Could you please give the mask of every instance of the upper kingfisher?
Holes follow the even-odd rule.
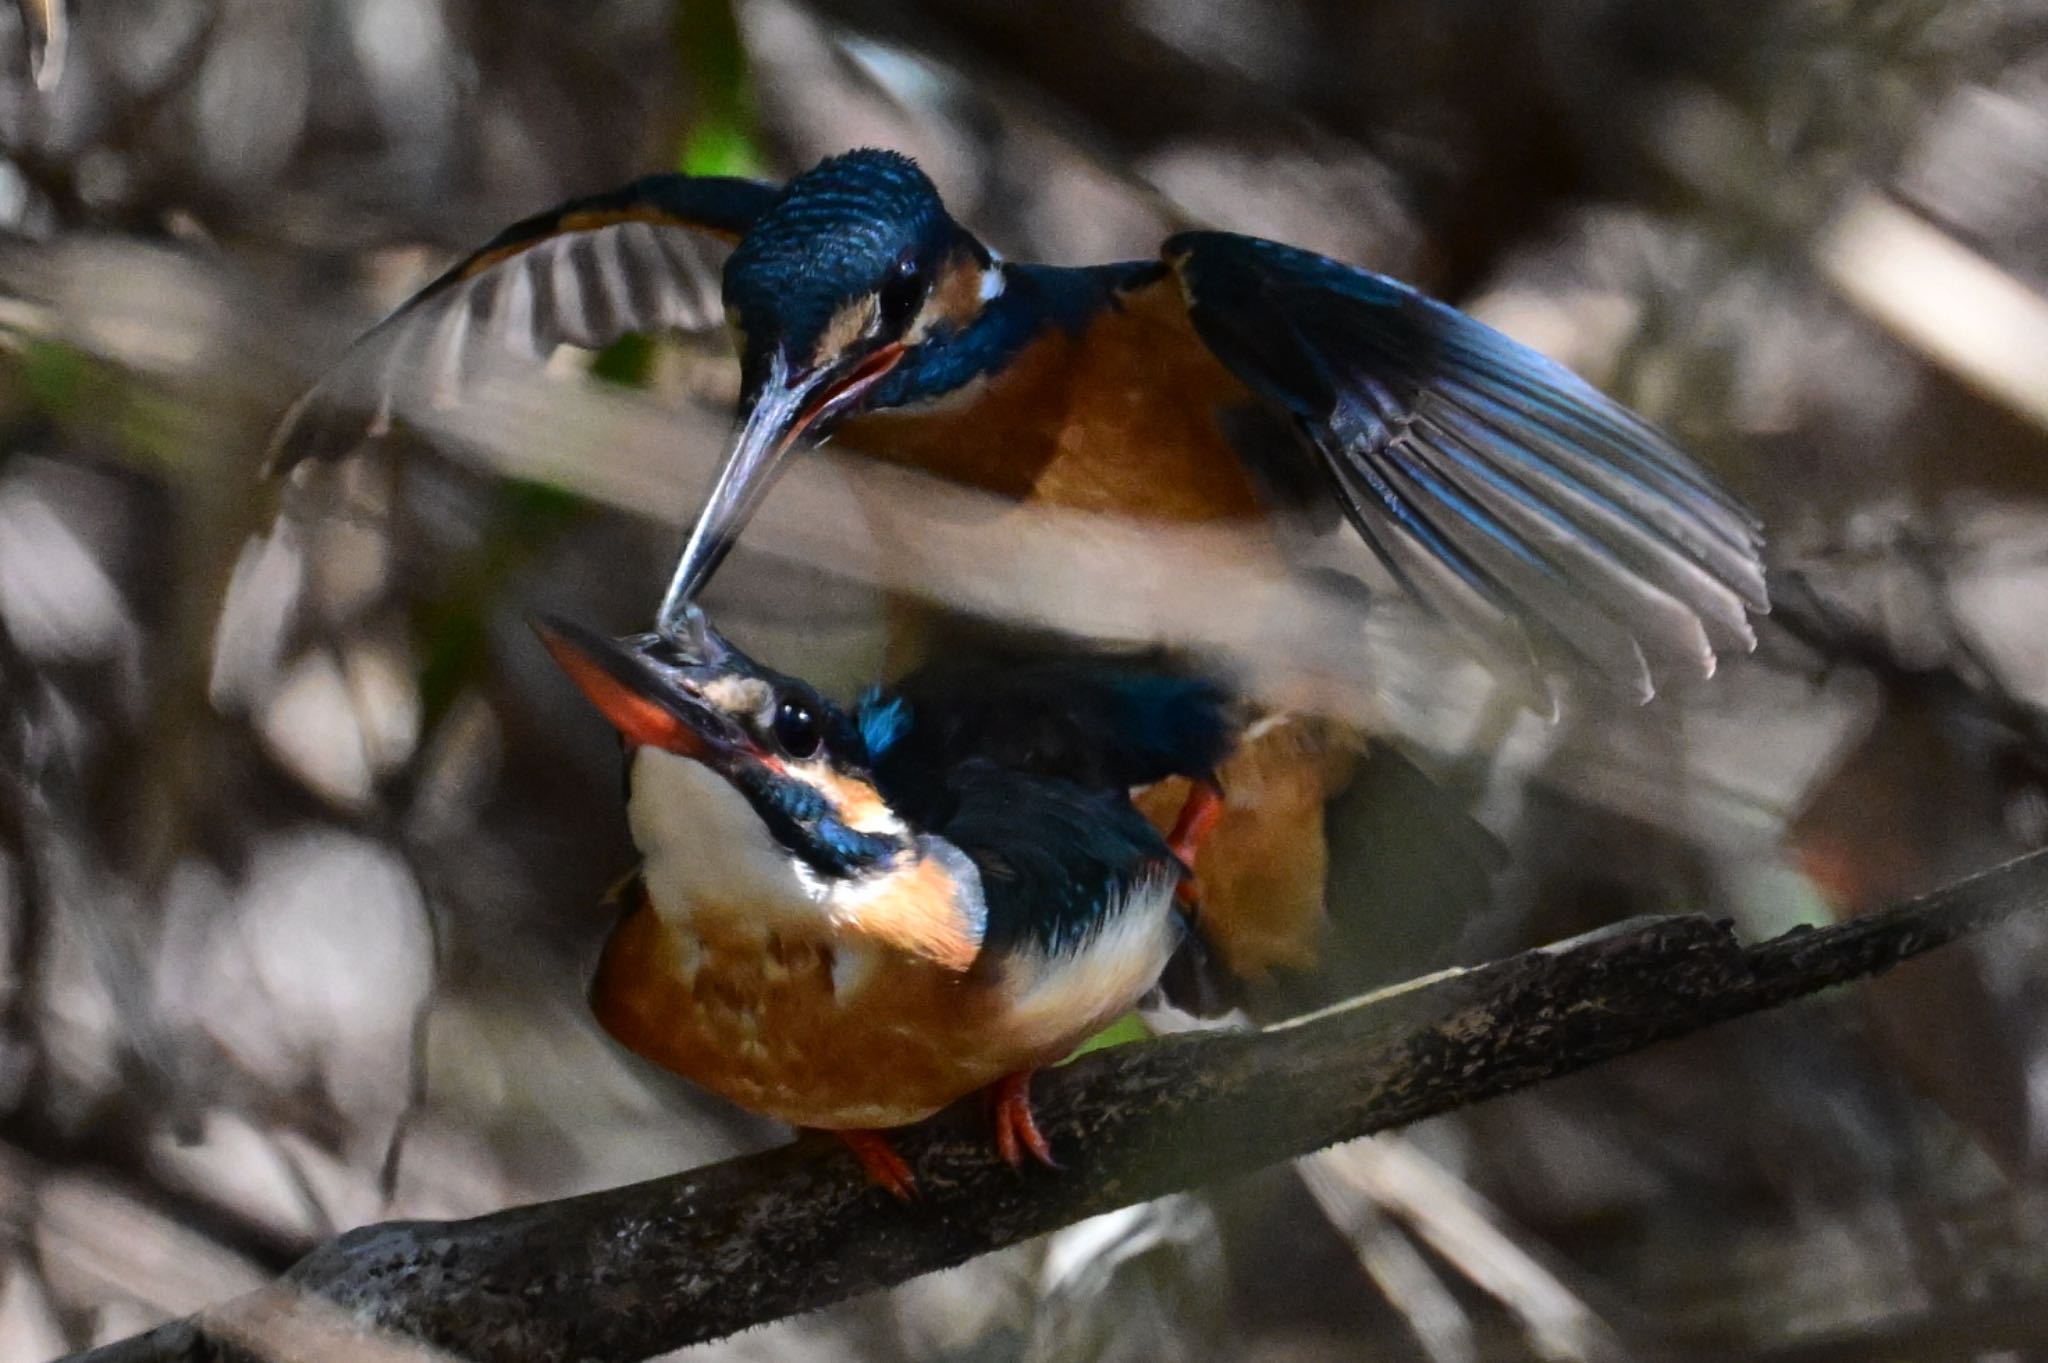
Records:
[[[842,709],[805,683],[757,664],[686,607],[678,630],[614,640],[565,621],[540,622],[542,643],[628,743],[628,819],[643,860],[627,910],[605,946],[590,994],[600,1024],[633,1051],[749,1109],[844,1137],[875,1181],[906,1196],[913,1177],[882,1134],[983,1088],[993,1095],[997,1149],[1010,1162],[1054,1160],[1028,1104],[1030,1072],[1061,1059],[1152,990],[1178,952],[1197,950],[1197,918],[1180,911],[1204,818],[1195,799],[1164,829],[1141,815],[1131,791],[1174,777],[1206,784],[1239,734],[1242,719],[1219,685],[1200,676],[1104,660],[921,674]]]
[[[728,326],[742,361],[736,432],[676,567],[657,625],[669,631],[724,557],[793,449],[827,439],[1022,501],[1168,522],[1267,521],[1273,514],[1332,501],[1395,578],[1448,619],[1583,660],[1647,698],[1663,675],[1710,672],[1718,652],[1754,646],[1748,614],[1767,610],[1758,519],[1655,429],[1553,361],[1396,280],[1269,240],[1207,230],[1169,236],[1158,259],[1074,267],[1005,262],[950,216],[932,182],[902,154],[865,148],[829,158],[783,186],[729,178],[657,175],[526,218],[454,265],[365,337],[283,420],[272,443],[273,469],[355,444],[365,405],[380,426],[401,398],[457,393],[465,366],[492,346],[543,354],[561,344],[600,347],[625,334]]]

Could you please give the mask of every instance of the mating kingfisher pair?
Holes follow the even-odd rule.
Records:
[[[785,185],[663,174],[523,220],[454,266],[374,330],[287,415],[272,465],[344,451],[416,391],[450,394],[480,352],[602,346],[625,334],[728,326],[742,362],[736,430],[651,632],[617,642],[564,623],[543,627],[545,645],[629,744],[629,820],[645,865],[592,987],[597,1017],[632,1050],[753,1110],[845,1134],[875,1179],[903,1192],[912,1178],[878,1134],[987,1088],[1004,1157],[1052,1159],[1030,1116],[1027,1080],[1151,992],[1177,951],[1199,946],[1238,975],[1308,962],[1322,917],[1323,804],[1344,781],[1358,736],[1303,717],[1255,713],[1202,677],[1093,658],[1010,667],[932,666],[846,710],[755,662],[707,627],[693,603],[794,451],[827,439],[1016,501],[1166,523],[1234,522],[1269,529],[1268,552],[1284,558],[1284,523],[1336,507],[1397,582],[1454,626],[1522,640],[1528,657],[1578,662],[1647,698],[1665,676],[1711,672],[1717,654],[1753,646],[1749,614],[1767,609],[1757,519],[1658,432],[1553,361],[1397,281],[1275,242],[1207,230],[1169,237],[1156,260],[1070,267],[1005,262],[950,216],[933,185],[906,157],[869,149],[831,158]]]

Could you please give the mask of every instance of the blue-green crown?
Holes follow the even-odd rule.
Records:
[[[835,312],[848,301],[877,290],[906,251],[932,264],[960,234],[931,182],[910,158],[887,150],[861,149],[830,158],[792,181],[744,237],[725,266],[723,292],[726,305],[737,312],[750,349],[778,342],[799,359],[808,353]]]

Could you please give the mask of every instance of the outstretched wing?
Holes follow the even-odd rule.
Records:
[[[1646,697],[1667,670],[1711,672],[1718,650],[1754,647],[1748,611],[1767,611],[1759,521],[1655,429],[1553,361],[1399,282],[1277,243],[1225,233],[1193,232],[1169,238],[1162,251],[1179,279],[1196,333],[1240,381],[1293,416],[1347,517],[1390,571],[1434,610],[1490,635],[1525,627],[1547,636]]]
[[[720,271],[729,249],[780,191],[773,185],[738,179],[667,174],[646,177],[618,190],[576,199],[512,225],[441,275],[356,342],[334,367],[292,406],[272,436],[267,468],[279,473],[304,460],[338,456],[388,427],[393,411],[418,402],[453,403],[481,359],[495,351],[540,360],[561,344],[598,348],[630,333],[712,330],[721,324]]]

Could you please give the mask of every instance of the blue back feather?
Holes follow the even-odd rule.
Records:
[[[1054,778],[1023,775],[974,759],[955,768],[947,778],[955,806],[940,832],[973,860],[980,872],[986,913],[983,949],[999,951],[1032,946],[1050,955],[1078,951],[1101,925],[1109,909],[1146,879],[1178,875],[1177,865],[1158,831],[1137,812],[1128,799]]]
[[[1125,663],[1100,660],[1061,660],[1005,666],[926,669],[890,691],[870,691],[856,710],[855,724],[867,744],[866,759],[887,802],[914,825],[943,836],[965,851],[981,872],[987,912],[987,943],[996,949],[1029,944],[1049,953],[1075,950],[1100,923],[1107,910],[1146,877],[1176,877],[1180,870],[1162,836],[1131,804],[1130,790],[1173,775],[1209,777],[1235,738],[1235,725],[1225,692],[1208,679]]]
[[[880,687],[874,687],[864,694],[856,708],[856,723],[870,761],[880,759],[908,729],[912,717],[908,703],[900,697],[885,696]]]
[[[1235,737],[1235,720],[1225,691],[1206,678],[1107,660],[1056,660],[1013,665],[924,669],[885,694],[875,692],[858,711],[860,728],[885,732],[888,742],[866,754],[886,799],[910,817],[930,825],[947,816],[949,774],[959,763],[976,758],[1000,770],[1057,779],[1123,799],[1129,790],[1175,775],[1204,776],[1214,771]]]

